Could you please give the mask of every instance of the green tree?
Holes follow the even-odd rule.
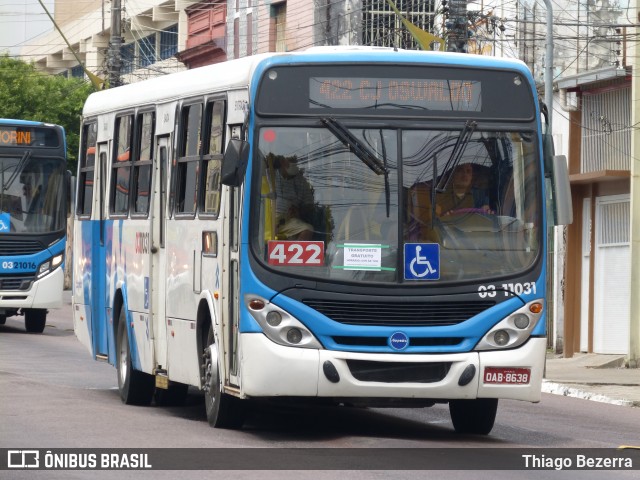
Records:
[[[73,78],[69,79],[61,76],[44,74],[40,72],[31,64],[12,58],[5,54],[0,57],[0,118],[7,118],[38,121],[58,124],[64,127],[67,137],[68,168],[75,173],[79,148],[80,117],[85,100],[94,89],[91,84],[80,79]]]

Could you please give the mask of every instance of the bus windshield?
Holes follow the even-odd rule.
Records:
[[[540,251],[542,210],[536,136],[530,131],[498,131],[483,129],[482,122],[450,130],[403,128],[354,127],[341,120],[340,129],[348,128],[349,135],[338,134],[325,122],[327,128],[280,126],[262,127],[259,131],[258,151],[259,179],[255,194],[260,196],[258,225],[251,233],[255,251],[262,262],[281,274],[353,282],[399,283],[414,280],[471,281],[520,273],[534,265]],[[404,266],[407,245],[416,245],[438,257],[430,267]],[[359,151],[359,144],[373,160],[368,161]]]
[[[30,150],[22,155],[0,156],[0,181],[2,185],[2,193],[0,197],[0,233],[29,234],[39,234],[59,231],[65,228],[66,211],[65,170],[66,165],[64,159],[58,158],[32,156]]]

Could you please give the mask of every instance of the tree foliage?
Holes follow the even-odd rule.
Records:
[[[58,124],[64,127],[67,137],[68,168],[75,173],[79,148],[80,117],[84,103],[89,94],[94,90],[91,84],[80,79],[49,75],[40,72],[31,64],[12,58],[5,54],[0,57],[0,118],[31,120]]]

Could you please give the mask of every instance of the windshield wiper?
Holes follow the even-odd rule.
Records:
[[[477,126],[477,122],[468,120],[457,139],[450,156],[443,170],[444,173],[437,185],[435,190],[439,193],[441,193],[445,191],[453,175],[453,173],[469,143],[471,137]]]
[[[321,118],[321,120],[330,131],[341,141],[377,175],[388,175],[388,169],[370,149],[356,137],[340,122],[332,118]]]
[[[326,117],[321,119],[322,123],[346,146],[367,166],[378,175],[384,175],[386,208],[387,217],[390,217],[390,199],[389,170],[386,164],[386,154],[384,146],[384,139],[381,133],[381,138],[383,150],[383,157],[384,161],[382,161],[362,142],[349,131],[349,129],[336,119]]]
[[[8,178],[5,184],[4,177],[4,169],[2,170],[3,188],[3,192],[7,190],[13,183],[18,176],[18,175],[22,173],[24,166],[31,156],[31,150],[27,150],[23,155],[19,162],[16,166],[13,173]]]

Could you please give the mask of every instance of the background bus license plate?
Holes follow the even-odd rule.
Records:
[[[485,367],[484,372],[484,384],[529,384],[531,372],[529,368],[519,368],[497,367]]]

